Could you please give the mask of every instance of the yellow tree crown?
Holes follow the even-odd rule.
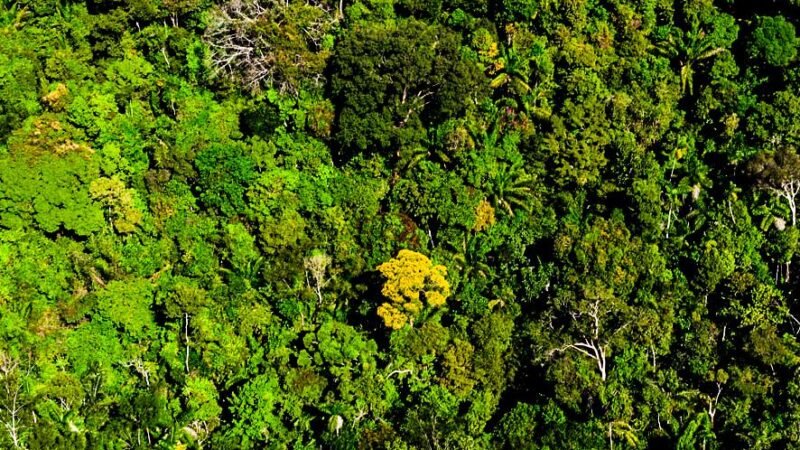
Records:
[[[402,328],[409,320],[417,316],[426,305],[430,307],[442,307],[451,293],[449,284],[446,279],[447,271],[446,267],[442,265],[434,265],[426,256],[414,251],[403,249],[391,260],[378,266],[377,270],[387,279],[381,292],[389,301],[382,304],[378,309],[378,314],[384,321],[387,327],[394,329]]]

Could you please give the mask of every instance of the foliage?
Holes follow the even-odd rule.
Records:
[[[332,61],[333,71],[331,86],[335,101],[339,104],[337,140],[346,147],[361,150],[373,149],[397,150],[417,144],[424,138],[426,121],[438,122],[447,117],[460,114],[468,104],[480,100],[481,94],[478,66],[460,54],[459,36],[447,28],[411,18],[398,21],[372,22],[357,24],[347,32],[338,45]]]
[[[797,202],[800,190],[800,70],[797,66],[798,2],[623,0],[228,0],[24,0],[0,2],[0,449],[393,449],[800,448],[800,342]]]
[[[774,17],[760,17],[758,20],[758,26],[753,32],[749,49],[750,54],[755,58],[762,59],[772,66],[786,66],[796,57],[798,41],[795,32],[795,26],[783,16],[776,16]]]
[[[413,325],[414,319],[422,313],[425,306],[432,308],[443,307],[450,294],[450,284],[446,281],[447,269],[442,265],[435,265],[426,257],[419,253],[404,249],[399,252],[396,257],[376,268],[386,279],[381,292],[389,301],[378,307],[378,315],[383,319],[386,326],[393,329],[399,329],[409,322]]]

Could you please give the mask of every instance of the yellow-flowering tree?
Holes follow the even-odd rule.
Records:
[[[384,303],[378,308],[377,313],[384,321],[387,327],[394,329],[399,329],[419,315],[426,305],[435,308],[443,306],[450,293],[450,286],[445,277],[447,273],[446,267],[442,265],[434,265],[425,255],[409,250],[404,249],[399,252],[396,258],[382,264],[377,268],[387,279],[381,292],[389,301]]]

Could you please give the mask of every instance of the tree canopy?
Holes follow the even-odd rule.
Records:
[[[124,449],[780,449],[800,447],[800,308],[794,259],[800,252],[800,100],[799,1],[673,0],[21,0],[0,2],[0,448],[33,450]]]

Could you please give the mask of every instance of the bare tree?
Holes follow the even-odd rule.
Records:
[[[562,352],[570,349],[575,350],[589,357],[595,361],[600,372],[602,381],[606,380],[607,373],[606,358],[606,354],[605,350],[601,344],[593,340],[585,339],[584,341],[568,344],[558,349],[552,350],[551,354],[557,351]]]
[[[337,414],[333,416],[329,419],[329,430],[333,431],[338,437],[344,424],[344,420],[342,416]]]
[[[602,381],[605,381],[607,376],[606,350],[599,340],[600,327],[599,322],[599,301],[595,301],[587,314],[591,319],[593,323],[593,334],[591,338],[584,337],[582,341],[575,342],[550,351],[549,355],[559,352],[563,352],[567,350],[574,350],[587,356],[595,361],[601,376]]]
[[[143,378],[146,383],[146,386],[150,387],[150,378],[151,372],[148,364],[140,358],[136,358],[121,364],[125,367],[132,368]]]
[[[717,382],[716,385],[717,389],[717,393],[713,397],[710,395],[704,394],[704,397],[706,397],[708,404],[708,408],[707,412],[711,426],[713,427],[720,395],[721,395],[723,389],[721,383]]]
[[[0,382],[2,382],[3,396],[0,406],[1,418],[4,427],[10,438],[14,448],[24,448],[22,440],[22,432],[21,415],[24,405],[22,398],[23,388],[19,364],[19,360],[11,356],[4,352],[0,352]]]
[[[182,431],[192,438],[199,448],[202,448],[209,435],[210,435],[211,429],[208,422],[204,420],[195,420],[183,427]]]
[[[791,212],[792,226],[796,226],[797,216],[797,197],[800,192],[800,157],[792,147],[782,147],[774,152],[761,152],[749,165],[749,171],[755,178],[758,186],[771,192],[786,201]]]
[[[332,11],[322,2],[315,0],[292,2],[280,0],[230,0],[212,13],[210,22],[204,37],[211,50],[212,65],[218,74],[225,73],[242,82],[246,88],[257,91],[265,84],[273,85],[281,91],[297,92],[302,82],[306,80],[318,83],[322,80],[322,74],[329,51],[323,41],[339,18],[336,12]]]
[[[184,312],[184,328],[185,350],[185,369],[186,373],[189,373],[189,357],[190,351],[189,328],[189,314],[186,312]]]
[[[607,375],[607,359],[608,339],[604,343],[601,339],[601,313],[600,309],[601,303],[600,299],[588,304],[588,310],[581,312],[572,312],[571,315],[575,322],[585,321],[580,328],[586,329],[587,325],[591,332],[590,336],[583,335],[581,339],[551,350],[546,355],[550,357],[557,353],[561,353],[570,350],[576,351],[594,360],[600,373],[602,381],[606,381]],[[619,327],[609,336],[609,339],[624,329],[627,324]]]
[[[304,259],[304,265],[306,272],[307,283],[314,291],[317,296],[319,305],[323,301],[322,290],[331,280],[327,277],[327,270],[332,261],[331,257],[324,253],[318,253]]]

